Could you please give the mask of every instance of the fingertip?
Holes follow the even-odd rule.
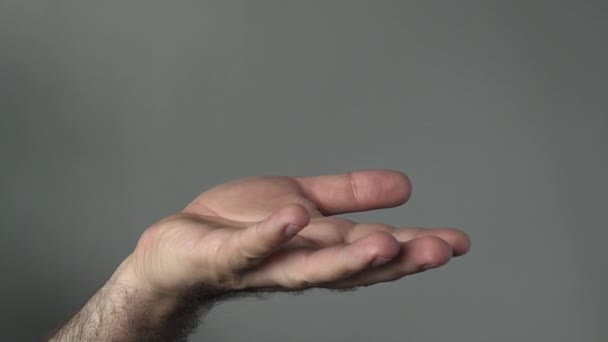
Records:
[[[454,256],[461,256],[465,254],[470,250],[471,246],[471,241],[468,235],[462,231],[458,229],[454,228],[428,228],[420,231],[417,235],[419,237],[435,236],[440,238],[449,244],[452,250]]]
[[[372,208],[382,208],[399,206],[404,204],[410,199],[412,191],[412,184],[410,178],[404,173],[398,170],[384,169],[378,170],[365,170],[357,171],[352,173],[353,180],[353,184],[357,184],[358,193],[360,201],[370,203]]]
[[[275,251],[288,241],[306,226],[307,226],[310,220],[310,215],[306,209],[300,205],[289,205],[280,209],[265,219],[245,229],[241,230],[236,234],[237,244],[240,248],[237,254],[236,260],[232,265],[241,265],[237,267],[256,265]]]
[[[296,204],[292,204],[284,207],[279,210],[273,217],[275,221],[276,226],[280,226],[283,233],[288,239],[294,236],[306,226],[310,223],[310,215],[307,209],[300,205]]]
[[[397,204],[401,205],[407,202],[411,198],[412,192],[412,183],[410,178],[403,172],[395,170],[390,170],[394,176],[394,183],[393,187],[399,194],[398,198],[399,200]]]
[[[447,263],[451,258],[453,253],[451,247],[447,242],[440,238],[435,236],[428,236],[413,240],[407,243],[413,243],[413,249],[411,252],[412,257],[415,261],[416,264],[420,265],[423,270],[439,267]]]
[[[466,233],[458,231],[460,232],[460,239],[458,245],[457,243],[457,248],[453,248],[454,250],[454,256],[461,256],[466,254],[470,251],[471,247],[471,239]]]
[[[469,251],[471,246],[471,242],[469,236],[465,233],[455,228],[444,228],[440,237],[440,238],[447,242],[452,248],[453,256],[460,256],[465,254]]]
[[[309,224],[311,219],[310,214],[306,208],[301,205],[297,204],[292,204],[282,208],[277,215],[281,221],[286,225],[298,227],[302,228]]]
[[[374,258],[391,259],[395,258],[399,253],[400,249],[400,245],[397,239],[396,239],[390,234],[383,232],[374,232],[360,239],[363,244],[360,249],[365,250],[365,254],[370,258]]]

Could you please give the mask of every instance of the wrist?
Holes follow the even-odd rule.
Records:
[[[51,341],[98,340],[126,341],[138,340],[173,340],[180,334],[186,334],[196,326],[199,304],[194,301],[186,301],[182,298],[166,293],[159,292],[150,287],[145,281],[138,276],[130,257],[127,257],[118,267],[111,277],[64,326],[53,334]]]
[[[160,319],[183,307],[185,299],[172,293],[161,291],[151,285],[141,273],[133,261],[133,256],[129,255],[117,268],[108,282],[109,287],[120,289],[129,293],[131,297],[135,297],[139,307],[143,307],[151,319]]]

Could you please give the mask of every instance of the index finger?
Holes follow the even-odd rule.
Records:
[[[393,170],[361,170],[347,173],[312,177],[294,177],[307,197],[315,203],[320,211],[326,215],[363,211],[375,209],[395,207],[404,203],[410,198],[412,186],[410,180],[404,173]]]

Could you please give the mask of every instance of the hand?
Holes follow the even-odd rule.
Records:
[[[396,228],[382,223],[364,224],[332,216],[337,214],[398,206],[410,198],[411,186],[409,179],[402,173],[385,170],[372,170],[315,177],[258,177],[233,181],[211,189],[198,197],[179,214],[167,218],[146,229],[129,261],[134,274],[149,288],[160,292],[180,294],[202,286],[223,292],[240,291],[268,291],[299,290],[316,287],[321,288],[344,289],[390,281],[445,264],[454,256],[462,255],[468,251],[470,244],[468,236],[455,229]]]
[[[389,281],[445,264],[452,256],[465,254],[470,247],[466,234],[454,229],[395,228],[384,224],[361,224],[332,216],[336,214],[397,206],[404,203],[410,196],[411,186],[407,177],[399,172],[377,170],[318,177],[257,177],[230,182],[203,193],[180,213],[162,220],[149,228],[142,234],[133,253],[125,259],[110,278],[69,321],[52,334],[51,341],[96,340],[129,341],[154,340],[183,340],[196,327],[201,308],[208,308],[216,302],[238,293],[300,290],[317,287],[322,288],[345,289]]]

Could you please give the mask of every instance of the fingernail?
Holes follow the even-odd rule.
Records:
[[[371,264],[372,267],[377,267],[382,265],[385,264],[391,260],[392,259],[381,257],[376,257]]]
[[[285,230],[285,234],[287,237],[291,237],[295,235],[296,235],[300,228],[294,225],[288,225],[286,229]]]

